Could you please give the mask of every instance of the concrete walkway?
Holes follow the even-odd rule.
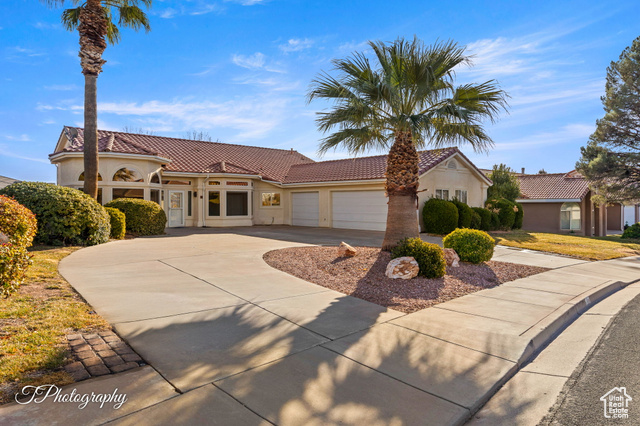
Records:
[[[308,243],[333,244],[344,239],[355,245],[374,245],[382,233],[311,229],[258,227],[234,230],[175,230],[169,236],[121,241],[80,250],[62,261],[59,271],[152,367],[75,386],[104,394],[128,388],[128,401],[121,408],[88,406],[83,411],[62,402],[0,407],[0,418],[9,423],[100,423],[112,419],[118,424],[364,424],[459,424],[476,411],[512,374],[558,331],[595,301],[640,278],[640,262],[623,260],[593,263],[506,249],[495,251],[499,259],[557,268],[551,271],[486,290],[407,315],[329,290],[270,268],[261,260],[265,251]]]

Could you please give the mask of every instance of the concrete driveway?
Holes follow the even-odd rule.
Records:
[[[320,287],[271,268],[262,261],[262,255],[270,250],[310,243],[335,245],[344,239],[354,245],[379,245],[383,233],[286,227],[255,227],[230,229],[176,229],[165,236],[114,242],[77,251],[62,262],[59,271],[152,367],[78,384],[78,388],[97,392],[118,389],[130,391],[129,402],[118,410],[62,411],[62,405],[47,406],[46,419],[58,418],[67,423],[101,423],[110,419],[119,424],[417,424],[456,424],[462,422],[559,327],[571,320],[590,298],[594,301],[639,276],[636,263],[601,262],[602,266],[562,257],[500,248],[495,253],[502,260],[544,265],[557,269],[445,303],[433,308],[407,315]],[[0,408],[0,414],[22,424],[39,416],[36,411],[46,406]]]

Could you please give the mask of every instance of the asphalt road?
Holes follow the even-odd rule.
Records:
[[[640,296],[637,296],[625,306],[612,321],[592,350],[567,382],[557,402],[540,425],[640,425]],[[610,418],[606,418],[604,402],[599,399],[615,388],[626,387],[626,394],[633,399],[627,401],[628,418],[614,418],[615,409],[607,411]],[[609,393],[623,400],[627,399],[619,389]],[[622,408],[625,408],[625,402],[621,402]]]

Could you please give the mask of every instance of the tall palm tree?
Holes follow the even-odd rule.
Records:
[[[356,52],[346,59],[333,60],[333,64],[339,75],[334,77],[325,72],[312,81],[308,94],[308,102],[318,98],[330,100],[334,104],[329,112],[319,112],[316,121],[321,132],[333,132],[322,140],[319,151],[323,153],[341,146],[354,155],[370,149],[389,149],[386,172],[386,190],[388,197],[388,214],[383,249],[388,250],[404,237],[419,237],[417,206],[419,159],[417,149],[428,145],[435,148],[469,143],[475,151],[485,152],[494,144],[481,125],[484,120],[494,121],[502,109],[506,109],[506,94],[493,79],[483,83],[454,86],[455,68],[460,65],[470,65],[470,57],[465,55],[465,49],[450,41],[427,46],[415,37],[411,42],[401,38],[392,43],[368,42],[377,61],[375,69],[365,54]]]
[[[84,191],[95,199],[98,194],[98,146],[97,123],[97,77],[102,72],[102,67],[106,61],[102,59],[102,55],[108,43],[115,44],[120,40],[120,34],[118,26],[131,28],[135,30],[143,28],[148,32],[150,28],[149,21],[141,6],[150,7],[153,0],[69,0],[75,7],[63,11],[62,22],[66,29],[70,31],[78,30],[80,37],[80,51],[81,65],[85,80],[84,109],[84,170],[85,174]],[[62,6],[66,0],[39,0],[49,6]]]

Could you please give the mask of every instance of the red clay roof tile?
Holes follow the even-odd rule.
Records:
[[[581,199],[587,195],[589,188],[587,181],[578,173],[573,171],[568,173],[540,174],[519,176],[521,196],[521,198],[526,199]]]

